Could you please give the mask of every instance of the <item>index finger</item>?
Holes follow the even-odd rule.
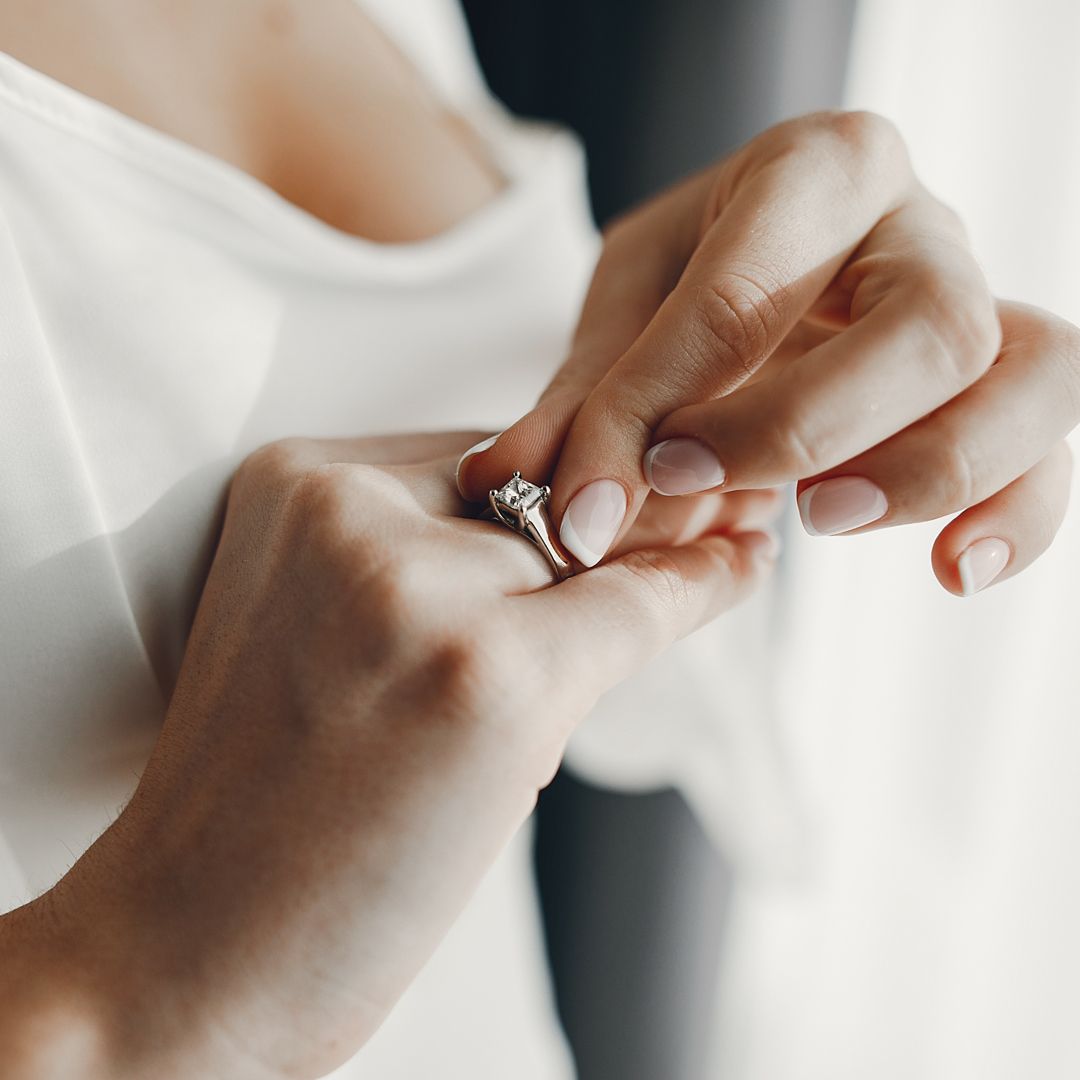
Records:
[[[721,206],[679,281],[642,334],[597,386],[574,418],[552,481],[554,514],[561,523],[563,541],[584,565],[594,565],[636,514],[648,490],[640,462],[660,421],[679,407],[715,398],[734,390],[761,366],[825,289],[861,241],[883,217],[902,204],[913,184],[902,143],[885,121],[857,114],[821,117],[810,130],[775,138],[743,162],[736,161],[717,194]],[[598,491],[605,494],[606,515],[576,513],[571,503],[592,510]],[[615,488],[623,489],[622,514]]]

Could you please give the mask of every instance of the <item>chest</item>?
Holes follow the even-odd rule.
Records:
[[[243,169],[303,209],[339,229],[380,242],[410,242],[443,232],[492,199],[504,180],[469,126],[446,109],[413,65],[352,0],[237,0],[225,6],[213,0],[191,0],[184,4],[130,0],[34,0],[16,0],[0,9],[0,47],[30,66],[119,111]]]

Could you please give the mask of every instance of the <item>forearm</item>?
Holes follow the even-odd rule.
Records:
[[[110,835],[108,831],[56,887],[31,903],[0,917],[0,1073],[12,1080],[124,1080],[153,1076],[266,1080],[275,1076],[228,1041],[227,1023],[218,1024],[184,979],[163,977],[161,956],[175,950],[159,948],[170,936],[157,914],[139,918],[144,900],[155,908],[152,898],[135,896],[110,873]]]

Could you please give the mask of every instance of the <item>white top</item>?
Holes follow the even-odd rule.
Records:
[[[503,427],[528,409],[564,355],[598,248],[587,209],[580,148],[564,131],[513,121],[490,99],[478,75],[460,14],[448,0],[365,3],[448,102],[476,128],[510,182],[488,205],[435,239],[400,245],[371,243],[328,226],[236,168],[149,128],[0,54],[0,798],[0,911],[49,888],[115,815],[132,790],[156,736],[185,643],[229,477],[244,455],[276,437]],[[568,1073],[566,1051],[553,1017],[533,898],[526,837],[520,837],[360,1061],[367,1080],[424,1076],[553,1080]],[[718,628],[677,652],[597,711],[610,721],[584,740],[576,758],[586,774],[622,784],[666,783],[690,772],[719,807],[736,787],[707,765],[741,758],[713,705],[712,655],[732,655],[756,639]],[[759,727],[751,722],[748,760],[767,762],[745,775],[768,775],[769,756],[753,753]],[[752,721],[757,707],[746,692],[735,715]],[[738,680],[727,677],[724,694],[738,702]]]
[[[48,888],[111,820],[130,794],[153,742],[183,649],[228,479],[241,457],[262,443],[291,434],[336,435],[501,426],[528,407],[563,354],[595,256],[596,240],[586,212],[580,147],[562,131],[511,122],[483,94],[457,12],[444,2],[373,7],[442,93],[485,137],[510,183],[489,205],[434,240],[388,247],[331,229],[234,167],[158,133],[8,58],[0,60],[0,911]],[[364,1078],[509,1077],[541,1080],[568,1075],[566,1055],[548,997],[524,836],[499,864],[436,958],[362,1057]]]
[[[486,98],[450,0],[366,0],[373,13],[487,141],[511,183],[492,203],[440,237],[411,245],[376,245],[333,230],[236,169],[154,131],[0,56],[0,910],[50,886],[122,806],[152,745],[180,656],[228,476],[249,449],[279,436],[501,426],[526,410],[562,355],[595,254],[576,144],[556,130],[511,122]],[[966,603],[941,594],[927,566],[930,529],[903,529],[856,540],[810,540],[793,528],[783,566],[782,621],[771,626],[768,596],[688,642],[606,700],[572,747],[573,760],[593,776],[631,786],[678,780],[746,869],[727,944],[715,1075],[731,1080],[1004,1080],[1079,1076],[1080,912],[1080,714],[1075,623],[1080,604],[1077,514],[1052,552],[1022,578]],[[961,207],[996,183],[985,218],[1031,202],[1032,191],[988,152],[1026,140],[1025,159],[1051,161],[1055,192],[1075,192],[1080,169],[1032,138],[1031,115],[1080,123],[1070,36],[1028,10],[993,41],[970,38],[982,10],[975,0],[928,0],[901,9],[882,0],[863,0],[873,13],[858,38],[867,102],[874,79],[889,77],[902,128],[917,139],[937,125],[944,148],[966,137],[949,193]],[[544,982],[524,839],[502,859],[432,962],[358,1061],[365,1078],[551,1080],[569,1071]],[[1080,277],[1077,214],[1015,232],[1015,248]],[[1030,70],[1024,108],[987,110],[1007,131],[973,138],[963,119],[1005,86],[997,75],[1022,59]],[[979,50],[963,71],[972,99],[954,93],[958,55]],[[1045,15],[1080,18],[1053,0],[1036,0]],[[1057,43],[1061,62],[1033,67]]]

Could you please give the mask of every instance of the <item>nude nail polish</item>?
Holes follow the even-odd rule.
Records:
[[[612,480],[603,479],[590,482],[574,496],[566,509],[560,529],[560,541],[586,567],[593,567],[604,557],[618,533],[626,513],[627,505],[626,493],[622,485]]]
[[[1009,543],[995,537],[989,537],[977,541],[968,546],[958,558],[957,565],[963,596],[969,597],[985,588],[998,577],[1008,564],[1012,553]]]
[[[679,437],[663,441],[648,450],[643,459],[643,471],[650,488],[661,495],[674,496],[696,493],[716,487],[724,482],[725,471],[713,451],[696,439]]]
[[[882,490],[870,480],[855,475],[827,479],[811,486],[802,492],[798,499],[798,505],[804,528],[812,536],[833,535],[847,532],[880,519],[888,510],[888,502]]]

